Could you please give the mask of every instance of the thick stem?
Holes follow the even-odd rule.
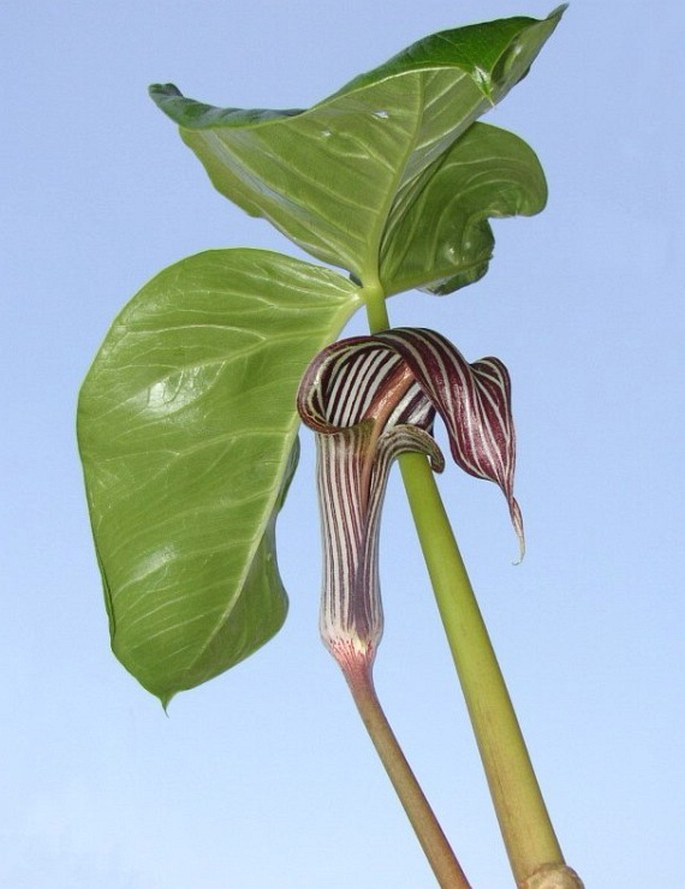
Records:
[[[536,883],[537,878],[570,880],[575,878],[582,885],[574,872],[567,868],[541,793],[511,701],[429,464],[422,454],[407,453],[400,455],[399,462],[410,506],[441,616],[464,695],[505,845],[517,885],[524,889],[553,887],[555,883]],[[365,288],[367,314],[371,333],[391,327],[380,282],[375,282],[373,286]],[[572,884],[561,881],[560,887]]]
[[[404,454],[399,461],[418,534],[433,586],[438,606],[460,680],[505,844],[517,884],[523,886],[530,877],[544,867],[563,867],[564,859],[547,812],[507,690],[431,470],[425,458],[418,454]]]
[[[385,300],[385,295],[379,280],[375,280],[365,284],[362,291],[365,302],[367,317],[371,333],[377,333],[390,327],[390,323]]]
[[[421,788],[416,779],[388,722],[375,692],[371,669],[366,664],[352,665],[341,665],[361,717],[435,875],[441,889],[471,889],[469,884]]]

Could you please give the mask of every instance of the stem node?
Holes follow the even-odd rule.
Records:
[[[576,872],[564,865],[551,864],[543,866],[520,884],[520,889],[584,889],[583,884]]]

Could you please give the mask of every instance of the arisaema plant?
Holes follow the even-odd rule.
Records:
[[[78,434],[95,546],[103,581],[113,652],[142,685],[166,705],[175,694],[211,679],[253,653],[279,630],[287,613],[287,596],[277,567],[275,525],[297,463],[300,419],[315,432],[323,545],[322,638],[345,674],[356,704],[442,888],[461,889],[470,886],[382,712],[371,674],[384,623],[377,563],[379,524],[386,481],[392,462],[398,459],[425,559],[467,704],[516,884],[527,889],[582,886],[576,874],[565,864],[434,479],[445,459],[432,434],[436,417],[446,425],[451,456],[464,471],[500,486],[523,554],[523,521],[514,494],[515,440],[508,371],[496,357],[469,363],[441,331],[390,327],[386,299],[413,288],[445,296],[485,275],[494,245],[489,218],[539,213],[547,202],[545,177],[533,150],[516,135],[477,120],[523,78],[564,12],[560,7],[543,20],[515,17],[448,31],[425,38],[307,110],[251,110],[212,107],[186,97],[173,85],[151,87],[153,100],[175,123],[220,192],[251,215],[264,217],[315,260],[310,263],[275,252],[249,249],[214,250],[181,260],[152,279],[117,316],[97,354],[79,395]],[[370,335],[336,341],[346,321],[360,308],[367,312]]]

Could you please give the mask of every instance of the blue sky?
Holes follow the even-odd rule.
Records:
[[[0,730],[0,886],[9,889],[262,889],[432,886],[432,877],[353,709],[341,676],[317,639],[319,553],[310,438],[279,527],[279,560],[292,603],[288,623],[273,642],[228,674],[174,700],[168,716],[112,658],[75,446],[74,417],[78,387],[115,312],[161,267],[208,247],[247,245],[297,252],[265,223],[245,217],[212,190],[198,163],[147,97],[147,83],[173,81],[188,95],[226,106],[306,107],[428,32],[511,14],[546,15],[552,5],[494,2],[368,4],[368,0],[277,2],[24,2],[6,2],[0,12],[0,75],[3,86],[2,217],[3,511]],[[440,482],[567,859],[592,887],[675,885],[679,877],[685,783],[682,764],[683,640],[682,540],[684,195],[681,46],[683,14],[678,4],[575,0],[529,76],[487,119],[520,134],[539,154],[550,183],[550,205],[540,217],[495,223],[496,255],[486,279],[443,300],[414,293],[392,299],[393,323],[429,325],[447,334],[471,360],[495,353],[511,370],[519,446],[516,492],[525,516],[529,554],[514,568],[515,543],[499,491],[450,469]],[[378,692],[475,889],[495,889],[512,884],[460,695],[396,477],[386,503],[382,545],[386,632],[377,665]]]

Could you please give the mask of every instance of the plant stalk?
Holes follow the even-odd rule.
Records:
[[[420,786],[409,765],[386,717],[375,692],[371,667],[364,664],[343,667],[344,674],[361,717],[435,875],[441,889],[471,889],[469,884]]]
[[[582,886],[573,871],[567,868],[541,793],[513,707],[428,460],[419,453],[406,453],[399,456],[400,468],[415,525],[470,717],[502,835],[516,883],[521,887],[533,886],[538,874],[561,879],[559,886]],[[390,327],[382,287],[378,283],[364,288],[370,331],[377,332]]]
[[[522,885],[544,866],[564,866],[564,859],[546,808],[511,701],[429,464],[421,454],[404,454],[399,463],[420,542],[471,720],[503,838],[517,885]]]

